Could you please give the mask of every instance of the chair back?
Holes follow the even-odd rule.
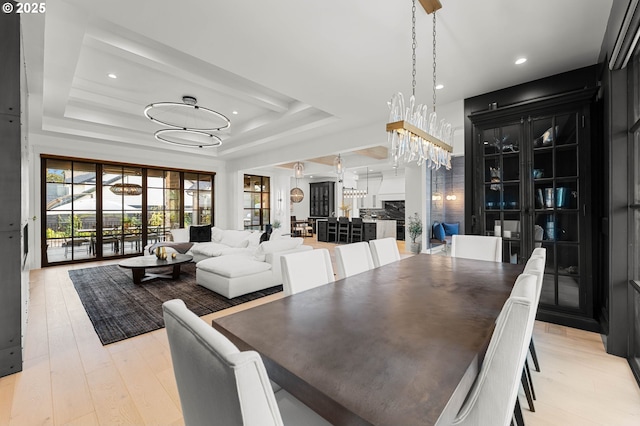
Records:
[[[317,287],[334,281],[334,274],[329,251],[326,249],[311,250],[283,255],[281,257],[281,266],[282,270],[284,295],[287,296]]]
[[[451,256],[454,257],[498,262],[502,262],[502,238],[493,236],[463,235],[452,235]]]
[[[379,267],[400,260],[400,255],[395,238],[390,237],[388,238],[370,240],[369,243],[374,264],[375,267]]]
[[[536,307],[540,299],[545,271],[545,258],[537,255],[533,255],[527,262],[524,269],[524,274],[529,274],[537,276],[537,286],[536,303]]]
[[[539,225],[535,225],[534,228],[534,239],[535,243],[534,244],[536,248],[540,248],[542,246],[542,242],[544,235],[544,229]]]
[[[520,380],[530,340],[535,313],[533,303],[535,295],[536,277],[529,275],[524,275],[517,280],[511,295],[503,307],[498,319],[478,376],[453,424],[457,426],[488,425],[505,426],[510,425],[518,392]]]
[[[532,256],[540,256],[544,258],[546,261],[546,248],[539,247],[535,247],[532,253]]]
[[[336,246],[335,251],[337,270],[337,278],[340,279],[344,278],[370,270],[374,268],[373,260],[368,242],[359,242],[341,246]]]
[[[240,352],[234,344],[188,309],[182,300],[175,299],[163,303],[163,313],[185,425],[221,424],[228,425],[283,425],[282,418],[262,360],[257,352],[253,351]]]

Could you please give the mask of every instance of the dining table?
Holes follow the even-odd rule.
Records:
[[[212,325],[242,350],[255,350],[260,354],[271,379],[334,425],[448,425],[454,420],[474,382],[493,331],[495,322],[523,266],[519,265],[424,254],[418,254],[393,263],[233,314],[213,320]]]

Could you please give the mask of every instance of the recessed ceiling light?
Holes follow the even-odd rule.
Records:
[[[117,75],[113,73],[109,73],[108,76],[109,78],[113,79],[117,79]]]
[[[375,171],[373,169],[369,169],[370,173],[371,172]]]
[[[527,60],[527,58],[521,57],[522,58],[518,58],[515,62],[516,65],[519,65],[525,63]]]
[[[313,178],[313,176],[309,176],[309,178]]]
[[[232,114],[237,115],[238,113],[238,111],[234,111],[236,110],[232,111]]]
[[[444,88],[444,85],[443,84],[439,84],[435,86],[436,90],[439,90]]]

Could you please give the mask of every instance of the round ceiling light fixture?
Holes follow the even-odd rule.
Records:
[[[156,131],[154,135],[157,140],[163,142],[174,145],[196,148],[210,148],[222,145],[222,141],[218,136],[202,131],[183,128],[181,129],[164,129]]]
[[[224,115],[211,109],[203,107],[197,105],[197,99],[193,96],[186,95],[182,97],[182,103],[178,102],[162,102],[152,103],[146,106],[144,110],[144,115],[150,120],[161,125],[177,129],[182,129],[205,132],[209,131],[218,131],[229,128],[231,124],[229,119]]]
[[[527,58],[521,57],[522,58],[518,58],[515,62],[516,65],[520,65],[526,62],[527,60]]]
[[[133,196],[141,195],[143,191],[142,186],[138,184],[128,183],[117,183],[109,187],[111,192],[116,195]]]
[[[295,187],[291,189],[290,194],[290,199],[292,203],[299,203],[303,200],[304,196],[304,195],[303,191],[299,188]]]

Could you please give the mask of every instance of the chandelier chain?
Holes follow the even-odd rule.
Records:
[[[412,13],[412,93],[415,97],[416,79],[416,49],[417,45],[416,38],[416,4],[415,0],[413,0]]]
[[[432,51],[433,71],[433,84],[432,88],[433,92],[433,111],[436,112],[436,13],[434,10],[433,15],[433,31],[432,35],[433,43]]]

